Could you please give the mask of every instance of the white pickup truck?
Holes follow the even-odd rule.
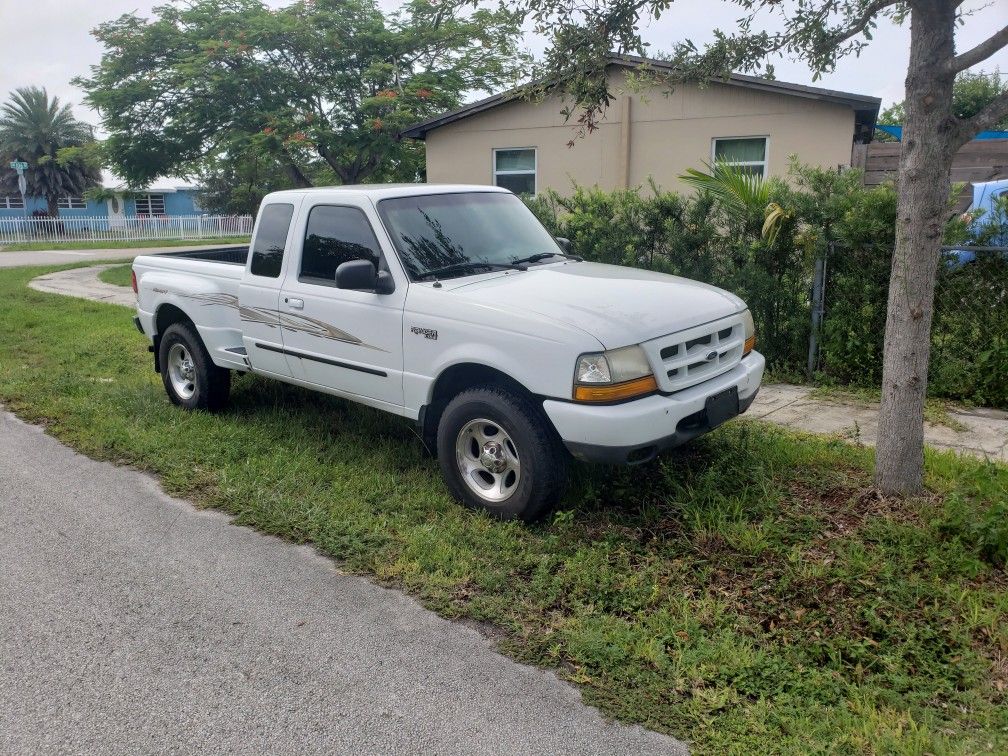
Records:
[[[374,185],[287,191],[267,195],[258,214],[251,247],[139,256],[133,264],[138,329],[150,339],[155,363],[171,401],[188,409],[218,410],[228,400],[231,371],[251,372],[362,403],[415,420],[428,448],[436,451],[447,487],[460,502],[504,518],[535,519],[564,495],[569,459],[621,464],[645,462],[745,411],[757,394],[766,361],[755,351],[753,319],[740,298],[710,285],[643,270],[585,262],[570,253],[566,240],[554,239],[516,196],[496,187],[439,185]]]

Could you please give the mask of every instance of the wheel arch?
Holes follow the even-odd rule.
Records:
[[[433,452],[436,447],[436,439],[437,427],[444,409],[453,397],[468,389],[483,386],[494,386],[503,387],[534,399],[535,395],[520,382],[500,369],[478,362],[460,362],[445,367],[439,374],[432,385],[428,402],[420,410],[418,421],[420,433],[428,449]]]
[[[160,345],[163,334],[172,324],[181,323],[189,325],[198,336],[198,331],[193,320],[178,306],[169,302],[165,302],[158,306],[155,312],[153,321],[154,325],[154,332],[152,336],[155,372],[161,373],[160,359]]]

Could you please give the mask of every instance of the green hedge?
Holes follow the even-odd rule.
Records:
[[[774,242],[762,239],[763,208],[752,208],[744,217],[728,212],[706,193],[684,196],[655,187],[610,192],[575,186],[567,197],[548,191],[526,202],[555,235],[571,239],[578,254],[594,261],[647,268],[708,282],[737,293],[750,305],[757,327],[759,347],[777,377],[794,380],[805,374],[810,326],[810,294],[815,258],[828,250],[825,305],[817,378],[825,382],[872,387],[880,385],[888,283],[896,215],[896,194],[890,186],[864,188],[858,171],[836,172],[793,165],[791,182],[772,181],[771,196],[788,214]],[[994,253],[964,266],[944,261],[939,265],[930,394],[1008,408],[1008,261]],[[962,223],[951,223],[947,240],[964,242],[968,232]]]

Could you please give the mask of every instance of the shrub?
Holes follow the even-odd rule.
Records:
[[[553,234],[570,239],[579,254],[592,261],[641,267],[705,281],[735,292],[747,302],[756,321],[759,347],[777,375],[787,376],[805,372],[810,323],[810,293],[816,255],[826,255],[825,308],[817,372],[820,379],[843,384],[878,386],[881,380],[888,288],[896,218],[896,192],[890,185],[864,188],[860,171],[837,171],[803,166],[793,161],[790,183],[771,180],[761,196],[785,209],[785,218],[774,240],[762,238],[763,208],[724,208],[709,191],[683,197],[655,186],[610,192],[575,186],[567,197],[550,190],[526,201]],[[934,395],[1008,407],[1008,268],[1007,256],[991,252],[966,265],[943,264],[939,267],[929,391]],[[948,241],[963,241],[971,226],[955,218],[948,226]],[[981,228],[985,240],[1004,232],[1004,223],[992,228],[993,217]]]

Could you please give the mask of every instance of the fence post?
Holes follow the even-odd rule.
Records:
[[[815,262],[811,307],[811,320],[807,364],[807,379],[812,380],[818,360],[819,342],[819,335],[824,309],[824,294],[826,261],[829,255],[833,250],[834,242],[830,241],[821,255],[817,255]]]

